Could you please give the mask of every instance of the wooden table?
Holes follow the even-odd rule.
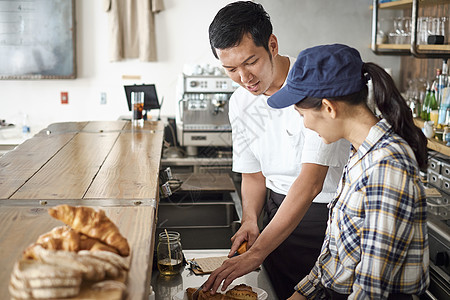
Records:
[[[8,282],[14,262],[20,258],[22,251],[40,235],[63,223],[47,215],[47,208],[58,204],[83,205],[103,209],[111,220],[117,224],[121,233],[128,239],[132,253],[126,293],[128,299],[147,299],[149,293],[153,256],[156,215],[159,191],[158,180],[164,125],[160,122],[146,122],[143,128],[134,128],[128,121],[115,121],[111,122],[95,122],[61,123],[53,124],[22,144],[16,149],[0,157],[0,266],[0,295],[8,295]]]

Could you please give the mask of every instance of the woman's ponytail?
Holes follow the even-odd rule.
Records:
[[[392,127],[395,133],[401,136],[410,146],[414,152],[417,161],[420,169],[425,170],[427,167],[427,140],[421,130],[414,123],[411,110],[407,105],[406,102],[396,87],[394,82],[390,75],[377,65],[372,63],[364,63],[362,70],[364,73],[368,73],[372,80],[374,95],[374,100],[378,108],[382,115]]]

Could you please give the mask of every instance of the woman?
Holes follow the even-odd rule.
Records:
[[[412,295],[419,295],[425,292],[429,282],[428,269],[429,263],[426,218],[426,201],[424,189],[419,179],[419,170],[427,167],[426,139],[419,128],[414,125],[411,112],[397,89],[391,77],[380,67],[372,63],[363,63],[357,50],[344,45],[336,44],[313,47],[300,53],[288,77],[286,86],[269,98],[269,105],[275,108],[282,108],[295,104],[295,108],[303,117],[305,126],[317,132],[327,144],[343,138],[351,142],[352,152],[343,174],[334,199],[329,205],[330,210],[326,235],[321,252],[311,272],[296,285],[296,292],[288,299],[412,299]],[[372,79],[375,103],[381,114],[381,119],[370,110],[367,104],[368,92],[367,77]]]

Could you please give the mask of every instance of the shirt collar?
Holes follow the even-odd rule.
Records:
[[[368,135],[364,141],[358,149],[352,156],[349,163],[349,169],[360,160],[378,143],[381,138],[392,131],[392,127],[385,119],[381,119],[380,121],[371,128]],[[354,150],[353,145],[351,150]]]

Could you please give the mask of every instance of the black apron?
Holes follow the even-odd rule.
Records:
[[[293,294],[295,285],[306,276],[312,269],[319,255],[324,238],[327,224],[328,214],[327,204],[317,203],[312,203],[302,220],[287,239],[266,258],[263,265],[268,274],[274,289],[279,299],[287,299]],[[265,205],[264,228],[271,221],[285,197],[285,195],[280,194],[270,191],[269,198]]]

